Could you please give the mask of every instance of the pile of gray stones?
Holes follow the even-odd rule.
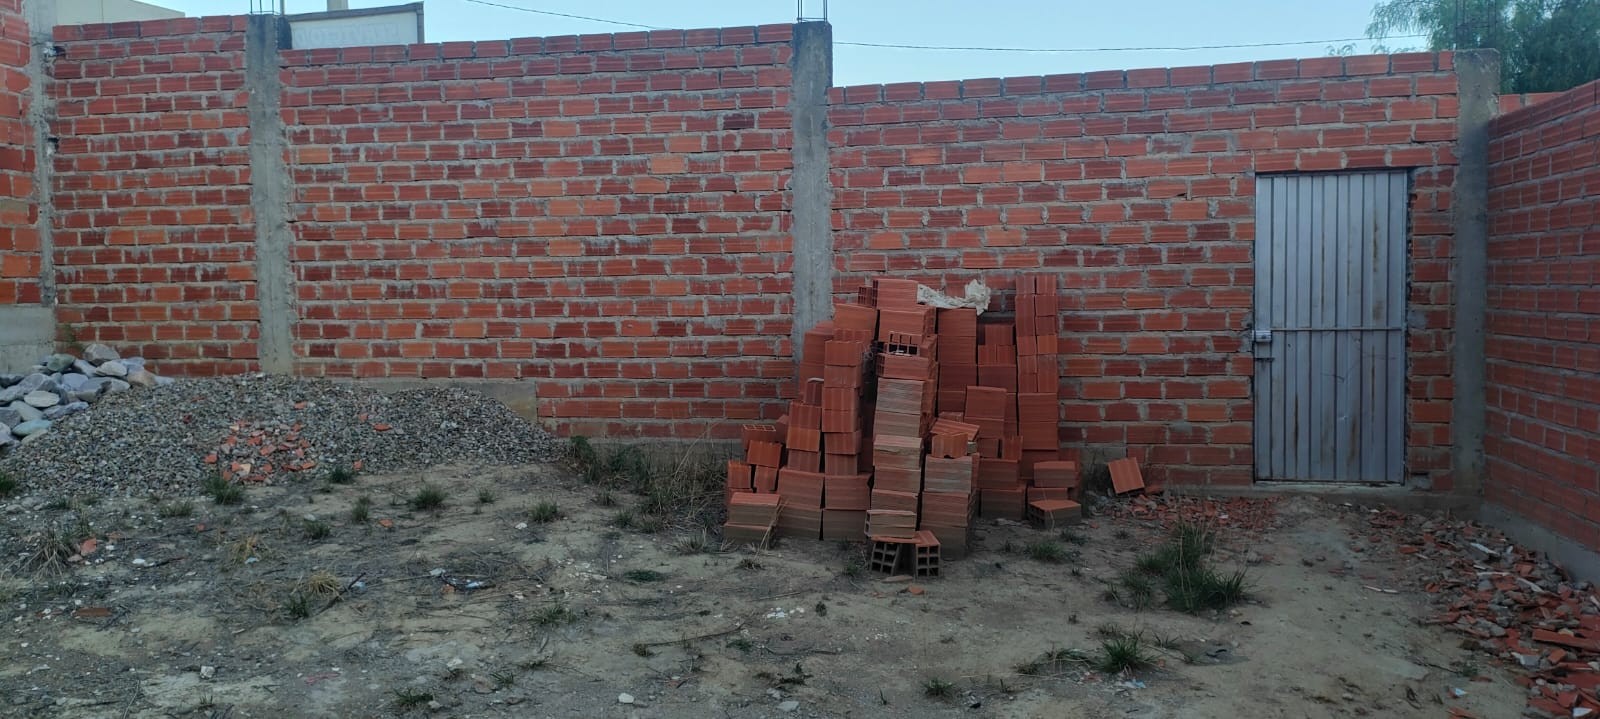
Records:
[[[56,420],[89,409],[90,405],[106,395],[128,391],[136,387],[164,386],[172,382],[172,378],[160,377],[147,370],[143,357],[121,357],[117,351],[103,344],[91,344],[83,348],[82,358],[63,353],[52,354],[33,367],[30,374],[0,374],[0,452],[13,445],[34,440],[48,431]]]

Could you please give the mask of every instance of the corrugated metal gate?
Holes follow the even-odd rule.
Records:
[[[1256,181],[1255,310],[1252,334],[1255,357],[1255,472],[1258,479],[1396,483],[1403,479],[1405,435],[1404,420],[1407,176],[1403,171],[1260,176]]]

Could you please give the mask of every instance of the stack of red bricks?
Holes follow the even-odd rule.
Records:
[[[1023,276],[1019,282],[1015,321],[982,321],[973,309],[937,309],[918,303],[916,282],[881,278],[860,289],[856,302],[835,304],[833,321],[822,323],[804,334],[797,397],[776,425],[747,425],[744,430],[745,459],[729,462],[730,506],[744,493],[781,494],[775,529],[779,536],[834,539],[864,538],[916,548],[908,556],[964,556],[975,515],[1055,523],[1076,518],[1077,464],[1060,457],[1058,438],[1057,288],[1052,276]]]

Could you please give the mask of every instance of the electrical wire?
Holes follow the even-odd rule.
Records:
[[[836,41],[836,45],[852,46],[885,49],[1029,53],[1085,53],[1118,52],[1183,51],[1272,47],[1324,44],[1361,41],[1370,39],[1364,37],[1315,40],[1182,46],[1110,47],[1078,48],[1042,48],[983,46],[955,46]],[[657,26],[537,9],[500,3],[489,0],[463,0],[470,3],[525,12],[614,25],[653,30],[666,29]],[[1421,34],[1388,36],[1396,38],[1427,37]]]
[[[582,20],[600,23],[654,30],[665,29],[659,27],[641,24],[566,13],[557,12],[503,4],[486,0],[464,0],[467,2],[494,7],[551,16]]]
[[[1315,40],[1182,46],[1108,47],[1086,48],[1030,48],[1008,47],[916,45],[902,44],[836,41],[834,44],[878,48],[949,51],[1016,52],[1025,53],[1072,53],[1140,51],[1182,51],[1289,46],[1364,41],[1368,37]],[[1392,35],[1391,37],[1425,37],[1422,35]]]

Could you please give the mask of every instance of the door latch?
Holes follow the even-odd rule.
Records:
[[[1271,346],[1273,334],[1271,328],[1256,328],[1251,330],[1251,337],[1254,360],[1260,362],[1269,362],[1273,360]]]

